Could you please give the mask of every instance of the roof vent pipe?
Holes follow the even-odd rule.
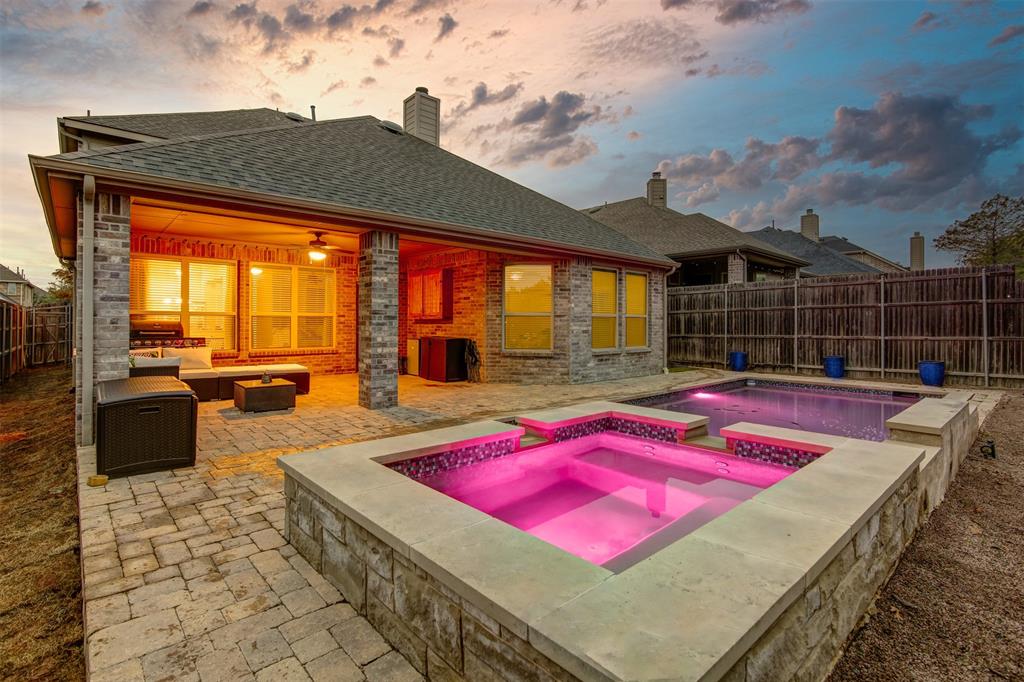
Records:
[[[316,117],[316,106],[314,105],[310,105],[311,116],[311,120],[315,122],[317,120]]]

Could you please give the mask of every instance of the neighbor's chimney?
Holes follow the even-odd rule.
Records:
[[[917,231],[910,237],[910,271],[921,271],[925,269],[924,260],[924,237]]]
[[[436,146],[440,146],[440,100],[428,94],[428,88],[420,86],[416,88],[414,93],[404,100],[404,115],[403,126],[406,133],[415,136]]]
[[[311,120],[315,122],[316,120],[316,106],[314,105],[310,105],[311,116]]]
[[[801,235],[815,242],[819,241],[819,216],[812,211],[814,210],[809,208],[804,215],[801,216],[800,225]]]
[[[661,177],[661,172],[655,171],[647,182],[647,201],[651,206],[665,208],[667,207],[667,179]]]

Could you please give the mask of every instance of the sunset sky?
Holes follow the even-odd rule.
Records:
[[[669,176],[670,206],[684,212],[701,211],[745,230],[795,226],[797,213],[811,206],[822,216],[822,234],[840,234],[903,263],[908,261],[907,237],[916,229],[928,236],[928,266],[952,265],[952,257],[932,250],[930,240],[993,193],[1024,193],[1024,3],[789,0],[376,0],[367,4],[331,0],[41,1],[0,0],[0,263],[25,268],[32,280],[44,286],[56,264],[25,156],[57,153],[57,116],[274,107],[307,115],[315,103],[319,120],[368,114],[401,122],[401,100],[422,84],[442,100],[442,146],[572,206],[583,207],[640,195],[651,171],[659,168]]]

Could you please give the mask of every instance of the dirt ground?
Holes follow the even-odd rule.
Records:
[[[920,530],[876,603],[876,611],[865,627],[853,635],[847,651],[830,677],[831,682],[926,680],[956,681],[1024,680],[1024,435],[1024,396],[1017,394],[1004,399],[986,421],[945,500]],[[997,459],[983,459],[978,448],[988,439],[996,441]]]
[[[0,387],[0,680],[80,680],[85,676],[82,649],[81,584],[77,527],[77,505],[73,413],[74,397],[67,392],[71,384],[70,370],[62,367],[25,370]]]

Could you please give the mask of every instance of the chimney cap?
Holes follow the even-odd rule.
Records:
[[[913,236],[921,236],[921,233],[919,231],[915,231]]]
[[[811,208],[807,208],[806,210],[806,214],[809,215],[813,214],[813,209]]]
[[[417,86],[415,89],[416,92],[420,92],[425,94],[429,94],[429,91],[427,87],[423,86]]]
[[[656,171],[652,172],[652,178],[657,179],[658,179],[662,176],[661,175],[660,171]]]

